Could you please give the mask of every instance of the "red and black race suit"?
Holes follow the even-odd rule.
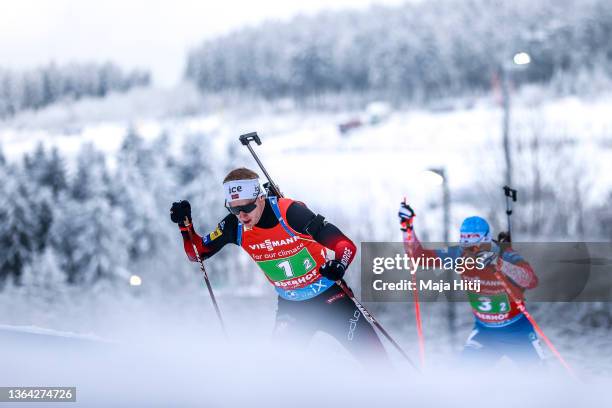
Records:
[[[346,294],[337,285],[333,285],[314,297],[299,301],[287,300],[279,295],[275,331],[275,338],[282,340],[289,340],[292,345],[299,346],[308,341],[316,331],[323,331],[333,336],[361,361],[369,366],[386,366],[388,362],[384,348],[373,328]],[[314,232],[309,234],[311,223],[317,216],[301,202],[291,202],[287,199],[280,199],[284,222],[301,237],[309,237],[315,242],[335,252],[335,259],[348,266],[355,256],[356,248],[352,241],[335,226],[327,222],[320,222]],[[191,226],[197,249],[201,258],[206,259],[211,257],[228,244],[239,245],[239,223],[236,216],[229,214],[220,222],[215,230],[204,237],[197,235]],[[265,230],[278,230],[279,221],[270,203],[270,199],[266,199],[265,207],[260,220],[253,229],[257,231],[258,237],[265,237]],[[185,251],[190,261],[197,261],[187,228],[181,228]]]
[[[191,225],[191,227],[201,259],[209,258],[221,250],[225,245],[230,244],[238,245],[237,239],[238,221],[236,216],[228,214],[218,225],[214,231],[204,237],[199,236]],[[347,237],[332,223],[325,222],[321,229],[312,238],[325,247],[333,251],[337,260],[345,262],[348,267],[356,253],[356,245]],[[286,212],[286,221],[290,228],[301,234],[307,234],[306,228],[316,215],[301,202],[295,201],[288,208]],[[275,228],[279,223],[267,199],[260,221],[255,225],[259,228],[268,229]],[[181,228],[185,252],[191,261],[196,261],[195,253],[186,228]],[[346,253],[351,255],[347,258]]]

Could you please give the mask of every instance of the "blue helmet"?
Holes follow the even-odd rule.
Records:
[[[492,241],[491,232],[489,224],[483,217],[473,216],[465,219],[462,224],[460,230],[460,246],[469,246],[481,243],[487,243]]]

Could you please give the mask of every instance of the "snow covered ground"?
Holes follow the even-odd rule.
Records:
[[[462,319],[454,348],[446,334],[443,304],[424,304],[427,365],[423,374],[416,374],[392,348],[388,347],[396,371],[384,373],[365,372],[334,340],[324,334],[318,334],[300,357],[269,343],[274,303],[272,297],[258,298],[220,297],[220,306],[227,322],[230,341],[223,340],[204,289],[187,297],[169,296],[163,300],[144,297],[114,299],[110,294],[78,302],[80,313],[64,310],[76,304],[47,306],[57,314],[46,321],[47,325],[78,327],[81,331],[102,333],[113,342],[85,341],[82,337],[32,328],[0,327],[0,355],[6,369],[0,371],[0,384],[76,385],[79,402],[85,406],[265,406],[311,406],[315,402],[321,406],[401,406],[464,407],[473,406],[475,400],[486,400],[502,407],[580,406],[597,407],[610,406],[611,398],[607,392],[601,392],[610,382],[609,360],[610,352],[609,332],[589,333],[588,338],[568,327],[556,327],[553,321],[541,322],[553,340],[580,375],[581,383],[568,378],[558,363],[550,358],[540,372],[517,369],[510,361],[503,361],[489,371],[462,370],[458,366],[456,352],[470,330],[468,318]],[[410,304],[371,305],[386,327],[415,360],[418,353]],[[23,318],[39,304],[11,309]],[[606,361],[606,370],[592,370]],[[463,317],[467,317],[467,305],[458,305],[466,312]],[[20,320],[13,313],[9,320]]]

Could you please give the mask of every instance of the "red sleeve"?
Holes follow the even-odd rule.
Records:
[[[187,256],[189,260],[193,262],[197,262],[196,253],[194,249],[194,245],[196,247],[201,260],[205,257],[210,250],[203,244],[203,240],[201,236],[197,234],[192,224],[188,227],[179,227],[183,238],[184,249]],[[189,230],[191,231],[191,235],[193,238],[193,243],[190,237]]]
[[[438,253],[434,250],[424,248],[421,243],[413,229],[408,229],[407,231],[403,231],[403,237],[404,247],[406,252],[410,257],[415,258],[419,257],[432,258],[438,258]]]
[[[336,242],[331,249],[335,252],[335,260],[339,261],[346,267],[348,267],[354,258],[356,254],[356,247],[354,243],[350,239],[345,236],[342,236],[341,239]]]
[[[538,279],[533,269],[530,264],[523,260],[514,263],[506,260],[499,256],[498,260],[497,269],[512,280],[515,284],[524,289],[534,289],[538,284]]]

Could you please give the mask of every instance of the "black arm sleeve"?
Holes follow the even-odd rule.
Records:
[[[293,202],[287,210],[287,222],[291,228],[300,233],[304,234],[311,235],[315,241],[328,248],[335,250],[338,242],[343,240],[350,241],[336,226],[328,222],[320,215],[316,215],[302,203],[298,202]],[[312,232],[310,227],[313,227],[314,232]],[[318,224],[314,226],[311,224]]]
[[[294,202],[288,207],[286,215],[286,220],[290,227],[294,230],[298,232],[303,234],[307,234],[306,229],[307,225],[315,218],[315,214],[302,203],[298,202]]]
[[[236,217],[229,213],[218,225],[216,230],[203,237],[203,242],[206,247],[210,249],[211,252],[205,256],[207,258],[213,255],[226,245],[229,244],[237,244],[237,232],[238,222]]]
[[[237,227],[238,223],[236,217],[229,213],[218,225],[216,229],[203,237],[201,237],[195,233],[193,238],[200,242],[196,242],[196,246],[202,259],[207,259],[219,252],[226,244],[237,244]],[[188,256],[191,260],[195,260],[195,253],[187,231],[181,231],[183,237],[185,250]]]

